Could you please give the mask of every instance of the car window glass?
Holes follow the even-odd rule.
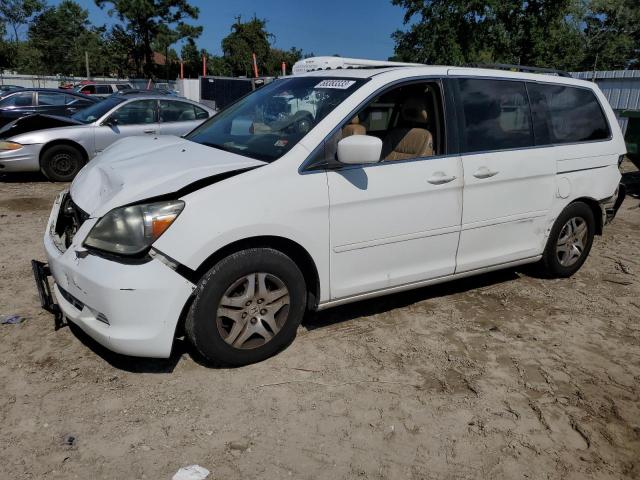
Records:
[[[529,83],[527,87],[531,101],[537,145],[545,145],[580,142],[607,139],[610,135],[609,127],[602,109],[593,92],[588,89],[558,85]]]
[[[161,100],[159,103],[160,105],[160,121],[165,123],[174,122],[192,121],[197,119],[196,111],[193,105],[185,102]]]
[[[96,92],[96,90],[95,85],[87,85],[81,89],[81,92],[85,94],[95,94]]]
[[[112,93],[112,90],[110,85],[97,85],[96,88],[96,93],[99,94],[108,94]]]
[[[464,151],[468,153],[473,152],[529,147],[534,145],[533,132],[530,111],[526,89],[523,82],[496,80],[474,79],[457,79],[460,96],[462,119],[463,124],[462,133],[464,144]]]
[[[38,106],[60,106],[65,104],[65,95],[60,93],[50,92],[38,92]]]
[[[126,125],[147,124],[156,122],[156,100],[137,100],[123,105],[110,116],[110,121],[115,119],[118,125]]]
[[[195,115],[196,115],[196,119],[206,119],[209,117],[209,113],[205,110],[199,107],[194,105]]]
[[[5,98],[0,101],[0,107],[4,108],[7,107],[24,107],[32,105],[32,92],[20,92]]]
[[[189,134],[186,138],[197,143],[249,157],[270,162],[278,159],[289,151],[335,108],[366,81],[362,79],[318,77],[286,77],[272,82],[249,94],[211,118]]]
[[[116,84],[117,91],[118,90],[125,90],[131,88],[128,85],[124,84]]]

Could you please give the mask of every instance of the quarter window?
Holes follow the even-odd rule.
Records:
[[[527,86],[530,97],[537,145],[563,144],[607,139],[610,135],[609,127],[603,112],[593,92],[588,89],[558,85],[529,83]]]
[[[459,96],[462,108],[462,135],[464,142],[464,150],[466,153],[528,147],[534,146],[534,141],[530,110],[525,86],[523,82],[496,80],[472,79],[460,79],[458,81]]]

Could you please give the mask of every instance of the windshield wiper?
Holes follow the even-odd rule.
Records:
[[[208,142],[202,142],[202,146],[203,145],[214,148],[224,151],[232,153],[237,153],[233,148],[227,147],[226,146]]]

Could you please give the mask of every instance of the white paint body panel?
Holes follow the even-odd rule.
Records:
[[[87,312],[78,312],[61,300],[63,311],[98,341],[118,351],[137,355],[166,356],[170,350],[176,321],[194,286],[156,259],[144,265],[123,265],[90,255],[83,259],[75,255],[96,219],[116,207],[177,191],[202,178],[246,168],[256,168],[184,195],[185,208],[176,221],[156,242],[153,247],[191,270],[197,270],[211,255],[235,242],[255,237],[280,237],[299,244],[311,257],[319,277],[318,309],[540,259],[552,222],[567,205],[579,197],[600,201],[613,195],[620,179],[617,157],[625,152],[624,142],[612,111],[598,89],[590,83],[564,78],[545,78],[541,75],[439,67],[339,71],[340,77],[372,77],[364,85],[317,124],[295,147],[271,165],[173,137],[126,139],[111,146],[78,175],[71,188],[72,199],[91,216],[75,236],[74,245],[61,255],[46,232],[45,245],[56,283],[90,306],[113,319],[114,330],[98,322]],[[374,92],[403,79],[444,77],[447,73],[556,82],[593,88],[603,105],[613,133],[609,141],[456,156],[436,157],[348,168],[340,171],[301,171],[301,166],[322,141]],[[472,175],[481,167],[500,172],[483,180]],[[456,177],[447,183],[435,184],[427,180],[440,175]],[[319,77],[338,75],[327,71],[306,74]]]

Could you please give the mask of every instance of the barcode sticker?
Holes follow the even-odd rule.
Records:
[[[320,88],[337,89],[347,89],[357,82],[350,80],[323,80],[315,86],[316,89]]]

